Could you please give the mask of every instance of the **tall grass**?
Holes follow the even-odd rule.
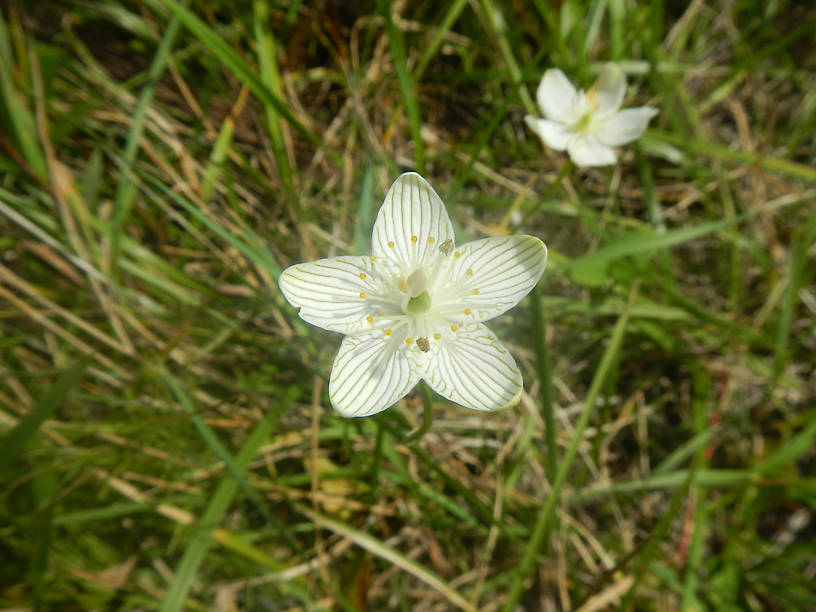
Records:
[[[816,503],[816,294],[814,290],[816,227],[816,9],[805,3],[721,3],[550,2],[358,3],[120,1],[4,4],[0,16],[0,608],[50,610],[276,610],[815,609]],[[384,192],[399,171],[419,168],[445,200],[461,240],[518,231],[540,236],[550,247],[550,265],[538,289],[493,325],[523,370],[526,391],[518,408],[493,414],[474,413],[433,397],[434,426],[418,440],[411,437],[424,418],[419,390],[377,417],[347,421],[332,411],[327,395],[328,374],[340,338],[303,323],[277,290],[276,278],[289,263],[367,250],[371,226]],[[542,71],[556,65],[585,88],[608,60],[619,61],[629,78],[627,101],[661,108],[648,133],[610,168],[576,169],[559,153],[544,149],[524,124]]]

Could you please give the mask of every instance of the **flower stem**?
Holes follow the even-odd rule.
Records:
[[[521,227],[539,208],[545,201],[549,197],[560,187],[565,177],[572,173],[575,166],[572,160],[567,160],[564,164],[556,178],[539,197],[536,203],[526,212],[521,220],[516,227]]]
[[[423,401],[423,421],[420,427],[406,436],[406,442],[417,441],[421,439],[430,429],[433,421],[432,402],[432,393],[430,388],[424,380],[420,380],[419,388]]]

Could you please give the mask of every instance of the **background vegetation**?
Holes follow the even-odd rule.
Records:
[[[624,0],[397,2],[182,2],[178,0],[2,2],[0,23],[0,608],[48,610],[527,610],[816,609],[816,410],[816,265],[816,6],[788,1],[636,2]],[[517,231],[541,236],[550,248],[550,265],[537,291],[492,326],[516,355],[527,392],[517,408],[497,414],[476,414],[436,398],[433,429],[417,442],[407,436],[421,422],[421,399],[415,394],[374,419],[342,420],[327,403],[326,380],[340,337],[303,324],[275,287],[280,269],[292,263],[367,249],[372,221],[388,185],[407,168],[421,171],[446,201],[462,240]],[[556,65],[585,88],[606,60],[620,61],[629,78],[628,105],[649,103],[662,109],[647,134],[610,168],[577,171],[562,154],[546,150],[523,123],[543,70]]]

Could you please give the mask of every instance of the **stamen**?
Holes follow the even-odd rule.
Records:
[[[435,238],[431,236],[430,238],[429,236],[427,240],[429,244],[433,244],[435,242]]]
[[[387,243],[389,248],[394,248],[394,242],[392,241],[390,241]]]
[[[372,323],[373,323],[373,317],[369,315],[369,316],[366,317],[367,322]]]
[[[392,334],[392,330],[390,329],[386,329],[384,333],[385,333],[386,336],[391,336]]]
[[[474,295],[479,295],[479,289],[474,289],[473,292]]]
[[[359,275],[359,276],[361,280],[365,280],[366,276],[366,274],[361,272]]]
[[[411,238],[412,243],[416,243],[418,241],[418,237],[415,235],[414,234]]]
[[[466,275],[469,276],[473,275],[472,274],[472,269],[467,269],[466,271]]]
[[[413,341],[411,337],[405,339],[405,343],[408,345],[412,344]]]
[[[450,329],[452,332],[456,332],[457,331],[457,327],[455,325],[451,325],[450,328]]]
[[[369,261],[373,261],[372,262],[376,260],[376,256],[374,255],[370,255],[369,259],[371,260]]]
[[[466,315],[470,315],[471,314],[471,310],[468,308],[467,307],[464,311],[465,316]]]
[[[438,333],[434,333],[433,335],[434,339],[438,341],[439,340],[441,339],[441,335]]]
[[[366,294],[364,292],[360,292],[359,296],[360,296],[361,299],[365,299],[366,298]]]
[[[457,259],[461,256],[461,253],[458,251],[454,252],[454,258],[458,258]]]

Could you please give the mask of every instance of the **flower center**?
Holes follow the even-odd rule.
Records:
[[[592,119],[592,111],[590,110],[585,113],[574,125],[575,131],[585,134],[589,131],[589,129]]]
[[[402,311],[406,314],[415,316],[424,314],[430,310],[431,306],[431,298],[427,290],[429,284],[429,280],[425,271],[421,268],[415,270],[408,276],[401,276],[398,280],[397,284],[398,288],[404,295],[401,305]]]
[[[420,295],[412,297],[408,300],[404,310],[405,310],[406,314],[413,315],[420,315],[429,311],[431,306],[431,298],[427,291],[423,291]]]
[[[579,102],[579,110],[583,105],[584,111],[580,117],[573,125],[573,129],[578,132],[584,134],[589,133],[593,117],[597,110],[598,105],[598,101],[595,89],[593,86],[585,95],[584,99]]]

